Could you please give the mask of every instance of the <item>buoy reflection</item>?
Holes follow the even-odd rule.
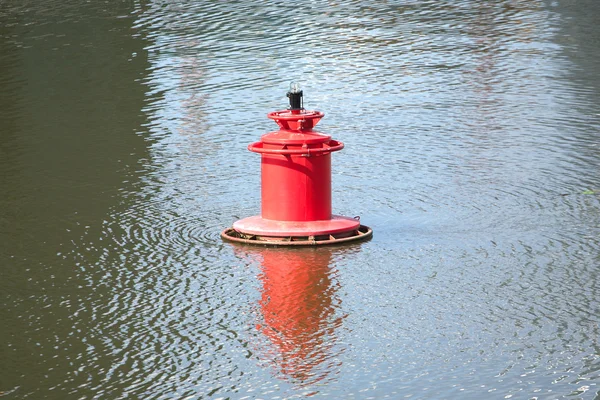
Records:
[[[261,298],[259,302],[260,318],[257,328],[268,340],[266,348],[260,352],[284,377],[299,386],[304,386],[325,380],[340,366],[336,356],[341,350],[336,344],[336,330],[340,325],[344,316],[340,316],[339,303],[336,293],[339,285],[335,279],[335,270],[330,267],[331,249],[327,248],[317,249],[261,249],[262,271],[260,278],[262,285]]]

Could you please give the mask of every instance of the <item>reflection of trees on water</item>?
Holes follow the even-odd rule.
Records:
[[[542,56],[542,50],[537,46],[531,44],[540,39],[540,34],[547,27],[538,25],[540,17],[532,18],[531,12],[542,12],[542,5],[528,0],[507,0],[500,2],[473,2],[473,16],[465,21],[464,31],[471,41],[469,51],[473,56],[472,67],[465,69],[465,81],[472,86],[476,111],[473,116],[475,120],[473,124],[473,129],[490,131],[501,129],[502,117],[510,108],[506,94],[511,91],[520,90],[520,86],[525,86],[536,80],[532,75],[535,73],[527,62],[534,56]]]
[[[600,127],[600,110],[598,106],[600,102],[600,31],[600,2],[593,0],[578,0],[576,1],[558,2],[556,10],[561,16],[560,30],[555,40],[561,45],[562,52],[574,66],[566,71],[569,81],[573,83],[573,92],[584,99],[575,101],[573,105],[580,114],[571,116],[578,119],[578,126],[584,129],[572,129],[571,133],[577,136],[581,142],[592,144],[587,146],[581,146],[580,151],[591,161],[590,165],[595,177],[600,177],[600,168],[596,161],[600,156],[600,148],[595,145],[598,141],[597,134],[598,130],[590,127]],[[594,184],[600,186],[600,182]]]
[[[157,2],[149,2],[138,14],[137,26],[145,37],[153,43],[147,49],[151,63],[150,74],[147,84],[150,88],[149,96],[150,102],[146,110],[157,124],[151,127],[157,138],[162,137],[167,133],[171,136],[169,142],[177,145],[178,151],[196,157],[217,150],[218,144],[203,135],[208,131],[206,109],[207,94],[205,84],[208,74],[205,55],[197,49],[202,47],[202,31],[197,28],[197,15],[189,9],[190,5],[179,3],[164,4]]]
[[[569,71],[572,79],[595,91],[596,96],[600,96],[600,55],[600,31],[598,21],[600,21],[600,3],[596,0],[577,0],[573,1],[558,2],[555,9],[561,16],[560,30],[556,36],[556,41],[561,45],[562,50],[577,67]]]
[[[504,149],[514,146],[525,149],[531,146],[529,140],[516,133],[531,118],[539,118],[529,114],[538,107],[538,102],[549,101],[543,87],[545,80],[537,70],[531,68],[531,64],[542,62],[541,69],[550,67],[544,62],[544,37],[549,26],[548,15],[540,2],[527,0],[505,0],[496,2],[468,2],[469,8],[459,20],[463,43],[455,53],[455,57],[461,59],[461,105],[457,107],[459,123],[456,128],[460,133],[462,143],[469,148],[470,156],[464,159],[464,148],[458,148],[458,157],[463,157],[468,168],[479,171],[477,178],[493,179],[494,184],[499,182],[492,172],[498,166],[497,162],[500,158],[498,149]]]
[[[332,276],[332,271],[329,265],[331,258],[331,249],[266,249],[259,252],[262,263],[262,272],[260,276],[262,287],[261,299],[259,303],[261,318],[257,328],[268,340],[268,344],[259,350],[259,354],[278,370],[277,375],[281,375],[292,383],[302,387],[332,379],[332,374],[340,367],[336,357],[340,350],[336,343],[336,329],[341,325],[343,317],[338,315],[339,300],[336,295],[338,285]]]
[[[183,150],[192,155],[197,155],[218,150],[217,144],[213,141],[209,140],[203,135],[208,129],[207,122],[206,107],[207,95],[203,88],[207,73],[206,67],[198,54],[181,57],[177,68],[180,78],[177,89],[181,94],[181,120],[178,131],[181,134],[187,136],[187,140]],[[198,40],[191,40],[188,48],[193,49],[197,44]]]

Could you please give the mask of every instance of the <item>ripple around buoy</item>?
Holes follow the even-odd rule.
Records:
[[[141,213],[142,217],[130,215],[126,218],[117,217],[118,223],[114,222],[108,226],[108,230],[114,241],[125,248],[137,248],[152,249],[157,252],[174,253],[187,252],[194,248],[201,247],[211,247],[220,241],[220,235],[222,221],[218,219],[212,220],[201,219],[193,214],[180,215],[176,213],[163,210],[144,208]],[[114,233],[121,232],[120,236]]]

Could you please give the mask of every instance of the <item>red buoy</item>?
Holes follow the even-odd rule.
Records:
[[[360,224],[359,218],[351,218],[332,214],[331,197],[331,154],[344,148],[343,142],[334,140],[328,135],[312,130],[324,115],[324,112],[304,110],[302,106],[302,91],[295,85],[287,95],[290,99],[290,109],[272,112],[266,115],[279,125],[280,129],[263,135],[260,141],[249,145],[248,150],[261,154],[261,215],[246,218],[235,222],[232,228],[225,229],[221,235],[223,239],[236,242],[278,245],[309,245],[330,244],[372,237],[372,230]]]

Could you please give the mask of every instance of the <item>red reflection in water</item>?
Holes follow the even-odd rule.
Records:
[[[262,262],[262,293],[260,303],[262,322],[256,326],[269,340],[272,345],[264,353],[285,377],[300,385],[308,385],[325,379],[338,365],[333,349],[335,342],[335,330],[341,323],[342,317],[335,315],[339,301],[335,295],[337,288],[332,279],[330,266],[331,250],[326,248],[318,249],[264,249],[260,251]]]

